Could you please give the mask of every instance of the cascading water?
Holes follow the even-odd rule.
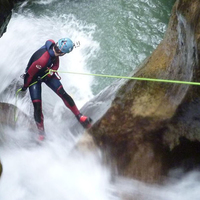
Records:
[[[28,61],[33,52],[43,45],[47,39],[57,40],[63,37],[68,37],[75,41],[80,41],[81,46],[60,59],[60,70],[65,71],[96,73],[119,75],[126,75],[136,68],[145,57],[149,55],[161,40],[165,31],[172,5],[174,1],[149,1],[145,0],[135,1],[106,1],[102,0],[90,1],[45,0],[26,1],[15,10],[6,32],[0,40],[1,52],[0,67],[1,71],[0,76],[1,83],[0,92],[0,101],[15,104],[15,91],[22,85],[23,80],[19,78],[24,72]],[[133,180],[129,180],[113,175],[111,169],[102,165],[100,152],[83,153],[73,149],[83,132],[75,136],[72,131],[67,129],[69,122],[61,118],[62,114],[66,112],[70,120],[76,120],[57,95],[52,92],[49,88],[43,85],[43,108],[46,131],[48,135],[47,139],[40,147],[32,142],[32,135],[23,124],[14,130],[6,126],[0,136],[3,143],[0,148],[0,155],[4,170],[0,182],[0,200],[78,200],[118,200],[126,197],[130,199],[169,200],[178,200],[199,199],[199,173],[193,172],[179,179],[174,176],[168,179],[163,186],[149,185]],[[66,90],[74,99],[79,108],[114,80],[62,73],[62,83]],[[28,91],[26,94],[21,92],[16,105],[24,112],[32,118],[33,110]]]

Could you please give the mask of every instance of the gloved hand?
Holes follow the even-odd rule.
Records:
[[[80,113],[80,114],[76,116],[76,117],[81,124],[84,128],[90,128],[91,126],[92,119],[89,117],[85,116]]]
[[[47,76],[47,77],[51,77],[54,73],[53,70],[52,72],[50,68],[46,68],[48,69],[44,72],[48,73]]]
[[[44,80],[47,81],[51,80],[51,79],[54,74],[53,72],[50,73],[46,75],[48,76],[45,76]],[[49,68],[45,71],[48,72]]]
[[[26,91],[27,87],[23,86],[21,89],[21,91]]]

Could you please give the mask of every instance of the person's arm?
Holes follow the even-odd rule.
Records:
[[[56,59],[55,62],[53,63],[53,66],[50,68],[51,70],[57,70],[59,68],[59,57],[56,57]],[[51,77],[53,75],[58,72],[52,72],[52,73],[48,74],[48,77]],[[48,68],[49,69],[49,68]]]
[[[27,72],[24,79],[24,87],[25,87],[27,88],[31,82],[34,76],[38,73],[41,68],[42,70],[42,68],[41,64],[35,61],[30,67]]]
[[[46,66],[46,63],[48,59],[47,56],[48,58],[48,53],[43,54],[38,60],[37,60],[32,63],[27,72],[25,75],[24,81],[24,85],[22,89],[22,91],[25,91],[28,87],[32,81],[33,77],[42,69]]]

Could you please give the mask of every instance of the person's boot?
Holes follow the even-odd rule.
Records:
[[[76,116],[76,117],[83,127],[87,129],[91,127],[91,125],[92,119],[89,117],[85,116],[80,113],[80,114]]]
[[[45,135],[44,124],[43,119],[42,106],[41,101],[39,98],[38,100],[34,100],[33,102],[34,108],[34,119],[35,119],[38,130],[38,139],[39,141],[43,141],[45,139]]]
[[[43,134],[39,133],[38,138],[39,141],[43,141],[45,138],[45,134],[43,133],[41,133]]]
[[[45,138],[45,134],[44,127],[43,123],[39,123],[37,122],[36,124],[38,128],[39,132],[38,133],[38,139],[39,141],[43,141]]]

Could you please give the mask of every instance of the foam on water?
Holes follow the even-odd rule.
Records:
[[[76,143],[68,137],[68,139],[60,138],[55,139],[51,138],[53,140],[44,142],[41,146],[30,142],[28,147],[28,137],[30,137],[30,133],[20,130],[16,132],[9,130],[5,132],[10,136],[5,139],[8,144],[0,149],[1,159],[3,166],[3,174],[0,183],[0,200],[25,200],[29,199],[32,200],[36,199],[43,200],[53,200],[57,199],[64,200],[68,199],[79,200],[94,200],[92,199],[102,200],[115,199],[111,197],[113,189],[110,183],[110,174],[109,170],[101,165],[101,157],[91,153],[82,154],[81,152],[73,151],[73,145]],[[16,141],[10,139],[11,134],[17,134],[12,138]],[[65,134],[70,133],[65,130]]]

